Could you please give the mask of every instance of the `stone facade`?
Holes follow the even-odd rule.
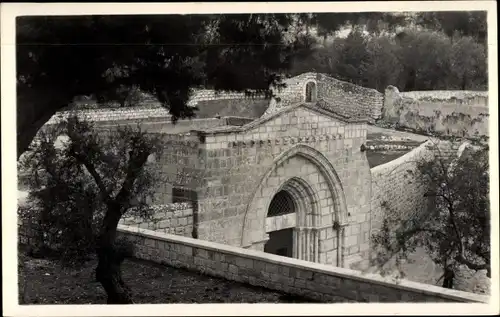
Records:
[[[194,230],[198,238],[248,248],[262,250],[268,238],[267,212],[270,201],[278,191],[284,190],[291,194],[299,208],[293,221],[274,220],[274,230],[294,228],[294,253],[297,258],[339,266],[349,265],[366,257],[369,247],[369,236],[371,175],[366,157],[360,147],[366,140],[366,120],[350,119],[319,107],[313,103],[300,103],[265,116],[242,126],[229,126],[192,132],[184,135],[165,135],[164,137],[172,138],[164,155],[155,159],[155,163],[169,179],[168,183],[158,188],[158,203],[171,200],[173,187],[189,190],[194,207]]]

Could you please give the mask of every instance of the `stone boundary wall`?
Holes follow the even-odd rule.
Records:
[[[376,90],[374,89],[364,87],[330,77],[323,74],[320,74],[318,81],[318,98],[322,98],[326,101],[338,107],[339,107],[338,111],[354,117],[368,118],[372,121],[379,119],[382,114],[382,110],[384,95]],[[337,105],[339,100],[342,100],[341,104]]]
[[[427,148],[430,141],[427,141],[406,154],[390,162],[371,168],[372,182],[371,209],[371,231],[380,230],[386,209],[382,205],[385,201],[390,202],[390,208],[399,211],[403,216],[406,219],[416,213],[425,211],[426,204],[422,196],[426,190],[419,182],[415,182],[417,171],[416,161],[422,158],[431,158],[431,154]],[[415,172],[412,177],[407,176],[408,170]]]
[[[430,91],[416,91],[400,92],[400,95],[403,97],[422,100],[425,99],[436,101],[454,101],[459,104],[474,105],[484,107],[488,107],[488,91],[478,91],[456,90],[432,90]]]
[[[190,237],[192,237],[193,225],[193,210],[190,203],[170,203],[172,204],[158,205],[153,206],[154,213],[150,220],[139,217],[128,216],[120,220],[120,224],[146,229],[154,231]]]
[[[302,296],[325,302],[465,302],[488,303],[489,297],[402,280],[397,284],[378,275],[366,274],[357,271],[311,262],[269,254],[258,251],[230,246],[207,241],[166,234],[145,229],[141,229],[119,225],[119,235],[128,239],[137,247],[135,257],[175,267],[188,269],[212,276]]]
[[[58,118],[66,118],[75,112],[80,118],[86,118],[90,121],[98,122],[101,121],[136,120],[143,119],[155,119],[159,118],[164,120],[171,119],[167,109],[160,107],[128,107],[126,108],[120,108],[116,109],[110,108],[88,109],[83,110],[67,111],[57,113],[45,124],[47,125],[56,124],[60,119]]]
[[[195,89],[187,105],[193,106],[197,106],[196,105],[199,101],[216,100],[244,99],[252,98],[257,99],[266,99],[266,96],[264,94],[260,94],[248,95],[243,92],[227,92],[223,91],[217,92],[215,90],[205,89]]]
[[[472,137],[489,135],[489,121],[488,92],[482,91],[420,91],[400,92],[395,86],[389,86],[385,91],[385,96],[384,100],[382,122],[397,125],[403,128],[419,132],[439,134],[447,136]]]
[[[322,99],[330,105],[336,112],[354,117],[363,118],[368,118],[372,120],[380,119],[383,103],[384,95],[374,89],[367,88],[344,81],[339,80],[324,74],[309,72],[284,80],[286,87],[282,89],[275,89],[276,98],[272,99],[266,114],[270,114],[283,108],[299,102],[303,102],[305,97],[305,85],[311,81],[317,83],[317,100]]]
[[[422,144],[422,142],[410,141],[388,141],[384,142],[376,141],[367,141],[366,144],[367,150],[372,151],[405,151],[412,150],[416,148]]]

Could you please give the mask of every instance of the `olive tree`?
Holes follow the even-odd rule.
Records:
[[[491,278],[490,227],[489,176],[488,146],[484,144],[462,146],[457,157],[450,161],[437,144],[431,144],[428,149],[433,152],[434,159],[420,159],[415,162],[416,170],[407,169],[408,177],[413,177],[413,182],[418,182],[425,187],[424,199],[429,199],[426,213],[416,213],[408,219],[388,201],[381,202],[385,213],[381,230],[373,234],[372,243],[378,253],[374,259],[377,267],[381,268],[392,259],[396,259],[396,266],[400,269],[400,263],[419,247],[423,247],[434,263],[442,267],[445,273],[444,287],[450,287],[453,277],[452,271],[462,264],[474,271],[487,270],[487,276]]]
[[[62,252],[63,258],[73,261],[85,261],[84,257],[95,250],[98,260],[96,275],[97,281],[101,283],[108,296],[108,303],[120,304],[132,303],[131,293],[121,278],[120,265],[127,255],[131,255],[130,245],[120,243],[116,240],[118,223],[123,216],[130,213],[147,219],[152,214],[150,204],[154,194],[154,186],[162,177],[147,165],[148,157],[153,154],[160,154],[163,148],[161,138],[155,135],[149,134],[139,128],[119,127],[114,131],[99,131],[90,123],[74,115],[54,126],[47,126],[41,131],[31,150],[27,152],[20,163],[30,178],[30,190],[27,207],[19,209],[20,217],[38,223],[43,245],[54,248]]]

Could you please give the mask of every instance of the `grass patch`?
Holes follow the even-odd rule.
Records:
[[[371,168],[387,163],[400,157],[404,155],[409,152],[409,150],[407,151],[383,151],[385,152],[379,151],[367,151],[366,154],[367,158],[370,168]]]

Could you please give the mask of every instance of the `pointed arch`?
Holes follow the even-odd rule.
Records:
[[[287,160],[295,156],[300,156],[306,159],[314,165],[315,165],[326,180],[328,187],[334,198],[334,205],[335,219],[341,226],[347,222],[347,206],[342,183],[330,161],[322,154],[317,150],[305,144],[298,144],[277,157],[271,166],[261,180],[258,186],[251,196],[252,198],[247,207],[244,218],[243,225],[241,247],[248,247],[255,243],[265,239],[265,230],[262,232],[254,232],[255,226],[252,222],[256,221],[260,224],[264,223],[267,215],[267,210],[262,206],[258,206],[258,194],[262,189],[267,180],[275,170]],[[270,196],[266,206],[267,208],[273,196]],[[290,184],[299,184],[299,182],[291,182]],[[286,182],[277,187],[281,188]],[[307,186],[301,186],[299,187],[307,188]]]

